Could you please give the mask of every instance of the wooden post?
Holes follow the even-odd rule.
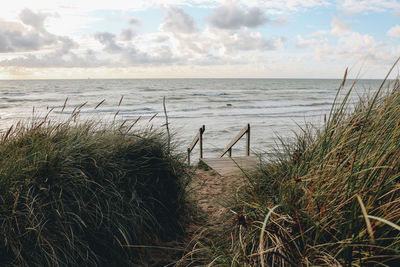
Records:
[[[250,152],[250,124],[247,124],[247,129],[248,127],[246,134],[246,156],[249,156]]]
[[[199,129],[199,138],[200,154],[200,158],[203,158],[203,140],[202,135],[203,137],[203,133],[205,130],[205,125],[203,125],[202,128]]]
[[[187,150],[188,156],[187,154],[188,162],[189,167],[190,165],[190,155],[191,151],[190,148],[187,148]]]
[[[230,158],[232,155],[232,148],[246,133],[246,140],[247,138],[246,145],[246,155],[249,156],[250,148],[250,124],[247,124],[239,133],[237,136],[232,139],[232,140],[224,149],[218,156],[219,157],[223,157],[227,152]]]

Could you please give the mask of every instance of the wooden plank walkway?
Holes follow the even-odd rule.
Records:
[[[259,162],[259,158],[252,156],[244,156],[242,157],[235,157],[229,158],[231,157],[211,158],[203,158],[199,160],[201,161],[214,170],[221,176],[229,176],[241,173],[241,169],[247,170],[254,169]]]

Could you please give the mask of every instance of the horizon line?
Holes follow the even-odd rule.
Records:
[[[218,80],[343,80],[343,77],[339,78],[315,78],[311,77],[307,78],[283,77],[270,78],[264,77],[244,77],[240,78],[236,77],[229,78],[225,77],[177,77],[162,77],[130,78],[93,78],[87,77],[89,78],[39,78],[17,79],[0,79],[0,81],[37,81],[44,80],[42,81],[49,80],[186,80],[199,80],[206,79],[213,80],[211,79]],[[384,78],[346,78],[346,80],[384,80]],[[397,78],[388,78],[388,80],[394,80]]]

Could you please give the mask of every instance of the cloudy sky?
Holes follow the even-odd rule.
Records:
[[[400,0],[239,0],[235,1],[213,0],[114,0],[110,1],[66,0],[12,0],[0,9],[0,79],[89,78],[170,78],[201,77],[302,78],[341,78],[346,67],[350,68],[352,74],[364,78],[382,78],[400,54]]]

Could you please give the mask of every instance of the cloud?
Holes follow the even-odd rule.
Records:
[[[38,32],[34,30],[29,30],[19,23],[13,22],[8,22],[0,20],[0,53],[32,51],[37,50],[45,46],[57,43],[57,38],[51,35],[47,34],[43,34]]]
[[[314,7],[327,6],[331,5],[331,2],[328,0],[284,0],[286,1],[280,0],[272,0],[268,1],[262,0],[241,0],[243,1],[238,1],[241,5],[249,7],[254,6],[265,9],[267,14],[286,14],[296,12],[301,12]]]
[[[107,52],[104,56],[109,56],[109,60],[108,65],[113,66],[126,67],[143,65],[141,66],[160,64],[168,64],[173,63],[179,61],[179,57],[174,54],[169,46],[165,45],[152,45],[150,44],[145,46],[145,50],[140,49],[133,43],[128,41],[124,43],[117,43],[117,36],[111,33],[107,32],[102,32],[94,35],[94,37],[99,43],[103,45],[103,52]],[[122,39],[124,34],[122,33],[120,37]],[[142,41],[146,42],[146,40],[142,40]]]
[[[97,33],[94,37],[102,46],[102,50],[110,60],[110,64],[114,64],[121,67],[138,66],[173,65],[186,65],[225,64],[229,63],[236,64],[243,64],[253,60],[246,56],[249,51],[254,51],[254,58],[258,53],[261,54],[267,51],[282,49],[285,38],[281,37],[264,38],[261,33],[252,31],[247,28],[242,29],[236,32],[227,31],[212,27],[207,27],[203,30],[196,29],[196,34],[190,34],[175,27],[172,33],[170,27],[165,28],[165,23],[160,29],[162,32],[156,34],[140,35],[135,38],[135,42],[128,41],[124,42],[120,41],[122,35],[118,36],[108,32]],[[180,9],[177,14],[182,14]]]
[[[26,25],[32,26],[35,30],[40,31],[46,31],[45,28],[44,23],[47,17],[52,16],[51,14],[45,13],[35,13],[29,9],[23,9],[20,14],[19,17],[22,22]]]
[[[319,61],[342,62],[349,62],[346,64],[367,63],[377,66],[386,66],[392,62],[394,58],[398,58],[398,49],[391,43],[377,40],[372,36],[368,34],[363,34],[358,32],[352,31],[348,24],[343,21],[338,17],[333,16],[331,22],[331,30],[316,31],[308,36],[308,39],[300,35],[297,36],[297,48],[314,48],[315,58]],[[398,33],[400,37],[400,25],[396,25],[389,30],[387,35],[395,36]],[[332,40],[332,36],[337,38]]]
[[[165,35],[157,35],[155,36],[150,40],[157,43],[161,43],[166,41],[169,40],[169,36]]]
[[[121,32],[120,36],[121,40],[125,41],[129,41],[133,39],[136,35],[136,33],[130,29],[123,29]]]
[[[351,29],[349,25],[338,17],[337,16],[333,16],[330,24],[332,29],[328,30],[319,30],[314,32],[309,35],[309,39],[304,38],[302,35],[297,35],[297,42],[296,47],[301,49],[308,48],[317,47],[317,50],[320,51],[322,46],[325,47],[329,44],[326,38],[322,39],[328,35],[339,37],[348,34],[352,34]],[[321,54],[318,58],[323,58]]]
[[[134,18],[130,18],[128,21],[129,24],[132,25],[140,25],[141,23],[142,22],[138,19]]]
[[[84,0],[86,1],[78,0],[36,0],[34,1],[20,0],[7,1],[7,5],[3,5],[0,14],[3,12],[15,12],[15,10],[19,10],[22,6],[38,10],[60,10],[78,12],[87,14],[89,12],[96,10],[123,10],[125,11],[140,10],[170,6],[198,6],[206,8],[213,8],[227,2],[226,0],[193,0],[189,1],[185,0],[137,0],[133,1],[121,0],[106,1]],[[293,11],[297,11],[303,8],[309,8],[317,6],[323,6],[331,4],[329,0],[247,0],[237,0],[235,1],[246,7],[257,6],[270,10],[284,12]]]
[[[231,5],[226,5],[216,8],[213,13],[209,16],[208,20],[211,25],[218,28],[224,29],[228,29],[232,30],[239,29],[243,27],[252,28],[260,26],[264,24],[269,21],[265,14],[261,9],[257,7],[253,7],[248,9],[242,7],[234,4],[229,4]]]
[[[339,48],[336,54],[343,59],[351,59],[357,62],[361,62],[367,60],[379,63],[387,62],[392,61],[395,57],[390,51],[385,43],[381,42],[377,42],[371,35],[358,33],[359,32],[352,32],[352,33],[339,39]]]
[[[204,30],[200,31],[196,35],[176,34],[170,37],[175,53],[179,55],[181,59],[180,63],[185,62],[192,65],[235,64],[246,64],[254,61],[254,59],[268,51],[281,49],[285,41],[284,37],[272,37],[267,39],[263,37],[261,33],[252,31],[247,28],[234,32],[207,26]],[[249,51],[253,51],[252,57],[249,57]]]
[[[396,37],[400,37],[400,25],[396,25],[394,26],[388,30],[387,35],[387,36]]]
[[[162,65],[174,63],[178,62],[179,58],[174,55],[171,50],[169,46],[164,45],[151,48],[149,52],[140,51],[135,47],[131,45],[126,47],[121,54],[121,59],[126,61],[126,65],[131,66],[155,65]]]
[[[102,60],[98,59],[93,51],[89,49],[80,55],[78,55],[70,51],[67,52],[62,48],[43,55],[36,55],[30,54],[0,61],[0,66],[7,67],[16,67],[39,68],[58,68],[62,67],[71,68],[79,67],[88,68],[104,66],[107,66],[111,64],[111,62],[107,60]]]
[[[245,51],[254,51],[258,50],[259,51],[276,50],[280,49],[283,45],[285,38],[272,38],[267,40],[263,38],[259,32],[244,31],[238,34],[236,33],[232,35],[225,41],[221,40],[224,46],[228,49],[236,51],[236,50]]]
[[[372,0],[374,1],[366,0],[343,0],[345,1],[341,1],[339,5],[339,9],[341,9],[346,13],[351,14],[360,13],[364,13],[372,11],[373,12],[381,12],[390,11],[396,13],[400,12],[400,2],[396,0]]]
[[[106,32],[95,33],[94,38],[97,40],[103,45],[104,45],[104,51],[111,53],[117,53],[121,51],[122,49],[122,47],[117,44],[116,41],[116,37],[114,34]]]
[[[301,35],[297,35],[297,42],[296,47],[299,48],[311,48],[317,46],[315,45],[319,45],[324,41],[322,40],[313,38],[309,39],[304,39]]]
[[[353,32],[340,37],[337,43],[332,45],[325,43],[316,46],[316,51],[317,59],[324,61],[336,61],[343,60],[352,64],[363,62],[367,62],[373,65],[379,66],[384,65],[388,65],[392,63],[393,59],[398,57],[398,52],[394,47],[387,43],[375,40],[371,35],[366,34],[362,34],[358,32]]]
[[[188,14],[181,8],[175,7],[169,7],[166,11],[160,28],[164,31],[168,32],[179,33],[189,34],[197,32],[198,30],[193,18]]]
[[[278,18],[270,20],[270,23],[275,26],[282,26],[286,25],[290,23],[290,20],[288,18],[282,17],[278,17]]]
[[[310,36],[315,37],[320,37],[328,35],[330,32],[326,30],[319,30],[317,31],[316,31],[310,34]]]
[[[332,26],[331,32],[332,34],[337,36],[345,34],[350,32],[350,28],[348,24],[339,18],[340,17],[333,16],[331,22],[331,28]]]
[[[45,48],[56,49],[60,46],[63,46],[65,50],[67,46],[72,47],[76,47],[77,45],[71,38],[55,35],[47,32],[44,26],[45,19],[50,15],[42,13],[35,13],[28,9],[24,9],[19,16],[21,20],[24,24],[17,22],[11,22],[0,20],[0,53],[23,52],[38,51]],[[25,27],[30,26],[31,28]]]
[[[68,54],[71,50],[79,47],[79,45],[71,39],[68,37],[58,37],[58,42],[59,40],[60,47],[55,50],[56,52],[58,51],[61,55]]]
[[[106,52],[105,56],[110,55],[108,65],[126,67],[144,65],[142,66],[160,64],[162,65],[176,62],[180,59],[172,52],[170,47],[166,45],[146,45],[144,50],[139,49],[139,48],[129,40],[123,39],[126,37],[127,33],[123,31],[119,37],[111,33],[107,32],[96,33],[93,38],[103,45],[103,52]],[[125,43],[119,42],[118,44],[117,39],[122,39]],[[147,40],[141,40],[145,42]]]

